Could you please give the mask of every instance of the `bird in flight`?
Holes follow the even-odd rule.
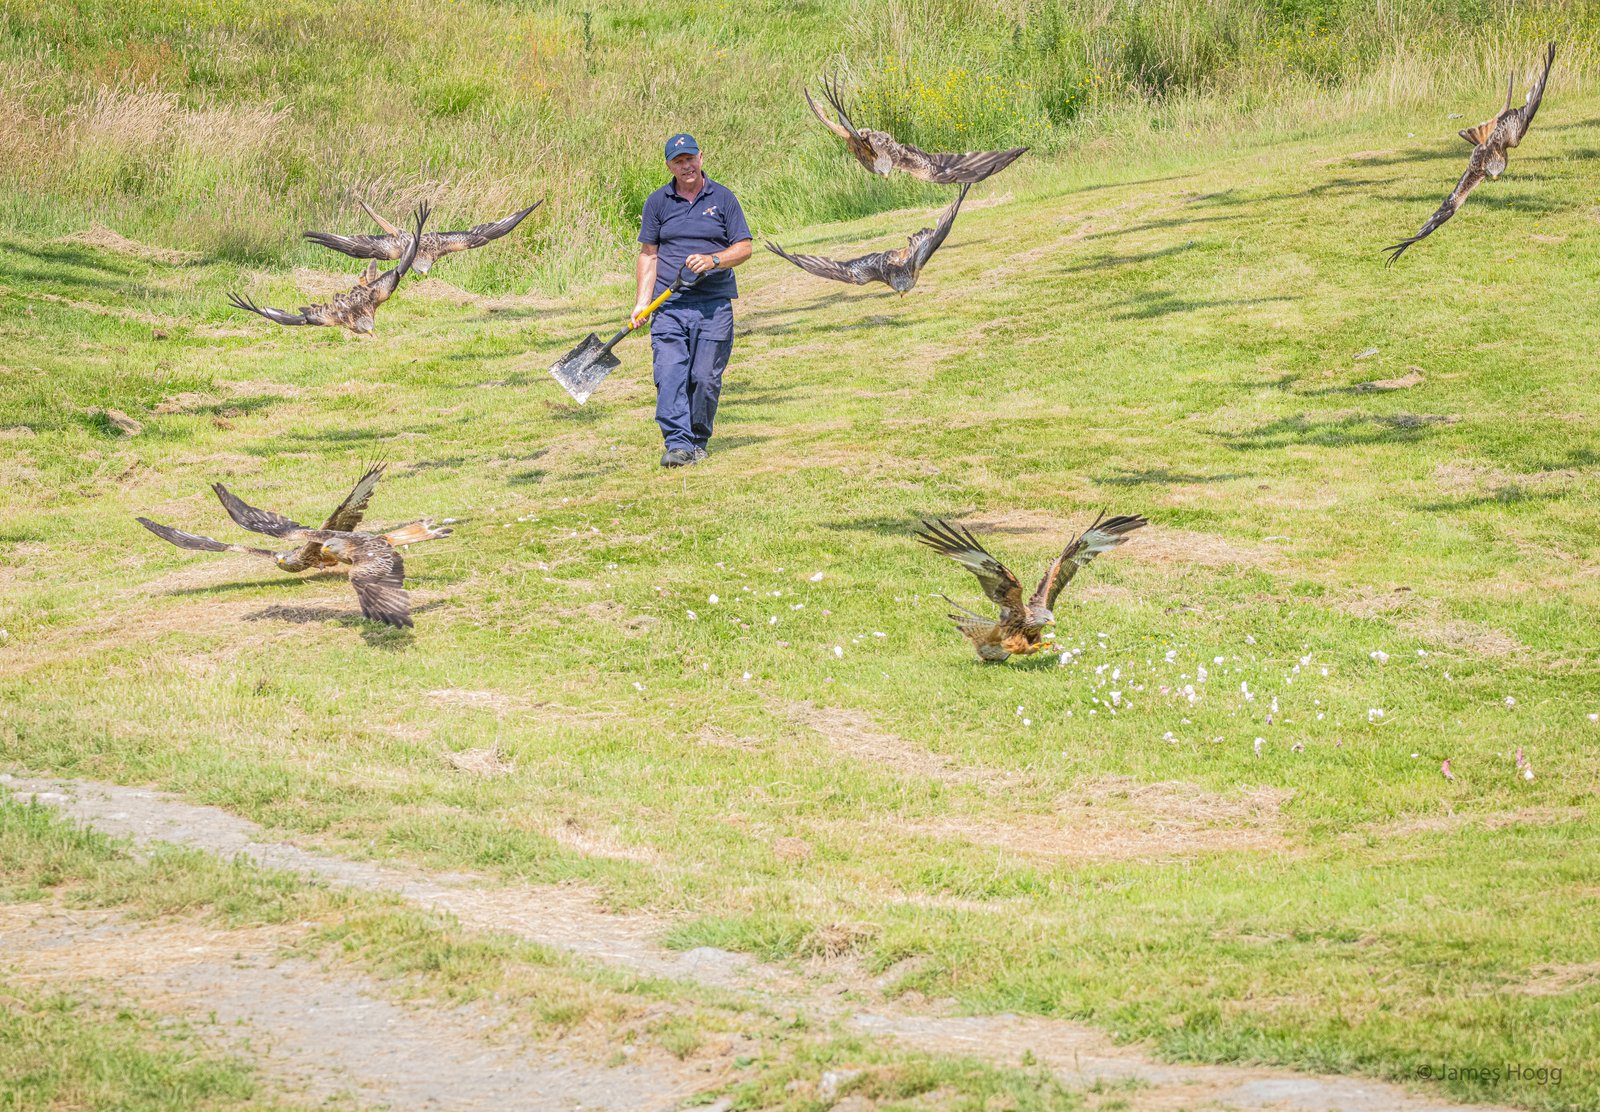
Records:
[[[247,297],[231,294],[228,299],[235,307],[256,313],[277,324],[290,325],[342,326],[359,335],[372,334],[375,312],[393,293],[416,257],[423,226],[429,214],[429,207],[424,203],[415,216],[417,235],[409,237],[409,243],[395,267],[380,275],[374,261],[358,279],[355,287],[335,297],[331,303],[303,306],[295,313],[269,307],[260,307]]]
[[[1125,542],[1129,533],[1149,523],[1143,516],[1122,515],[1107,519],[1102,512],[1087,530],[1070,542],[1050,566],[1033,594],[1024,601],[1022,585],[1013,573],[990,554],[965,528],[953,527],[941,520],[923,523],[915,539],[962,565],[977,577],[987,597],[1001,608],[997,619],[986,618],[940,595],[962,612],[948,616],[974,646],[980,659],[987,662],[1005,661],[1010,655],[1033,655],[1046,646],[1041,631],[1055,620],[1053,607],[1060,592],[1080,569],[1101,553]]]
[[[1514,110],[1511,105],[1516,79],[1515,71],[1510,75],[1505,106],[1495,117],[1475,127],[1460,130],[1458,134],[1474,147],[1467,168],[1448,197],[1428,219],[1417,234],[1383,249],[1390,253],[1386,265],[1392,265],[1412,245],[1428,236],[1457,212],[1470,194],[1485,178],[1497,179],[1507,166],[1507,151],[1517,146],[1525,135],[1541,102],[1556,52],[1556,44],[1552,41],[1547,47],[1543,70],[1531,86],[1523,106]]]
[[[946,210],[935,228],[923,228],[910,237],[905,247],[879,252],[841,261],[813,255],[787,253],[780,245],[769,242],[765,245],[769,250],[811,274],[831,280],[859,285],[874,281],[883,282],[902,295],[916,286],[923,268],[947,236],[970,186],[964,183],[957,198]]]
[[[412,266],[418,274],[426,276],[437,258],[447,254],[478,248],[506,235],[543,203],[542,199],[530,206],[496,222],[478,225],[463,231],[430,232],[421,236]],[[385,234],[344,236],[318,231],[305,231],[304,238],[351,257],[388,260],[401,259],[414,237],[410,233],[390,223],[378,214],[363,200],[357,199],[360,206]]]
[[[837,122],[828,118],[806,89],[805,94],[808,105],[821,122],[846,142],[848,149],[869,172],[886,177],[896,169],[933,184],[976,183],[1002,170],[1027,151],[1027,146],[998,151],[954,153],[929,153],[909,144],[902,144],[886,132],[854,126],[848,116],[836,78],[823,81],[823,94],[838,118]]]
[[[189,550],[238,552],[272,559],[282,571],[293,572],[334,567],[341,563],[352,564],[351,581],[366,617],[399,627],[412,625],[398,546],[449,536],[452,531],[424,519],[378,534],[356,531],[386,464],[378,463],[371,466],[319,529],[308,529],[278,515],[246,505],[219,483],[212,486],[231,518],[248,530],[285,538],[296,546],[280,552],[218,541],[210,537],[175,529],[141,517],[135,518],[145,528],[175,546]]]

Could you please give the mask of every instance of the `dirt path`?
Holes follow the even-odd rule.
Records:
[[[184,1016],[207,1040],[249,1057],[277,1085],[290,1094],[315,1100],[407,1109],[514,1109],[536,1111],[671,1109],[696,1090],[696,1078],[665,1063],[630,1062],[612,1069],[557,1051],[494,1039],[497,1018],[467,1008],[402,1006],[392,1002],[381,985],[364,976],[328,972],[312,962],[277,957],[284,930],[206,930],[187,923],[133,924],[110,912],[60,910],[30,905],[0,905],[0,975],[13,984],[107,983],[107,995],[134,1000],[143,1009]]]
[[[1070,1022],[1011,1016],[966,1017],[913,1012],[883,998],[868,981],[816,985],[800,974],[754,961],[748,956],[707,948],[677,954],[656,942],[667,923],[651,916],[606,914],[583,890],[562,887],[494,888],[464,875],[431,875],[320,855],[287,843],[268,841],[257,825],[216,808],[190,804],[160,792],[114,785],[0,775],[0,788],[54,808],[104,833],[131,838],[136,845],[166,842],[252,860],[340,886],[396,894],[415,904],[453,914],[468,927],[507,933],[640,972],[759,995],[776,1005],[803,1008],[819,1019],[836,1019],[866,1034],[893,1038],[927,1052],[962,1055],[1017,1066],[1028,1053],[1076,1089],[1107,1081],[1136,1083],[1116,1094],[1131,1109],[1271,1109],[1283,1112],[1512,1112],[1503,1106],[1449,1104],[1379,1081],[1266,1068],[1181,1065],[1158,1062],[1130,1046],[1117,1046],[1099,1030]],[[628,1075],[619,1073],[616,1092],[602,1095],[620,1102],[575,1107],[653,1107],[629,1102]],[[406,1043],[423,1059],[429,1057],[425,1045]],[[505,1107],[554,1108],[559,1105],[501,1105]],[[240,1016],[248,1015],[247,1000],[240,1000]]]

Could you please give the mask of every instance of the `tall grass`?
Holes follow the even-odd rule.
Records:
[[[429,198],[445,225],[495,218],[541,195],[549,199],[539,217],[499,249],[451,261],[450,278],[470,287],[535,284],[556,291],[625,266],[642,199],[663,178],[657,142],[672,130],[693,129],[707,147],[709,171],[742,192],[757,232],[936,200],[935,191],[910,181],[875,181],[844,163],[836,142],[805,113],[798,90],[822,70],[844,75],[858,119],[930,148],[966,149],[1028,143],[1045,159],[1097,138],[1129,143],[1309,113],[1401,106],[1449,87],[1497,82],[1510,64],[1531,65],[1533,44],[1549,36],[1564,43],[1558,85],[1574,83],[1594,59],[1600,4],[1552,2],[1407,3],[1343,0],[1065,0],[759,0],[732,8],[705,2],[555,0],[518,6],[485,0],[355,0],[335,6],[296,0],[266,8],[233,0],[182,0],[151,6],[124,0],[2,0],[0,13],[0,226],[68,234],[99,220],[128,235],[255,265],[331,262],[297,239],[303,227],[360,225],[352,198],[363,195],[394,216]]]

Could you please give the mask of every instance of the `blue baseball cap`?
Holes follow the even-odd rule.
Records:
[[[699,147],[693,136],[687,133],[679,133],[670,137],[665,144],[665,160],[669,161],[678,156],[685,154],[694,154],[699,153]]]

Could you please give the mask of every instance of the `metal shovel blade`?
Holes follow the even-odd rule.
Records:
[[[620,366],[620,360],[610,352],[596,335],[592,333],[560,360],[550,367],[550,373],[579,404],[583,404],[609,373]]]

